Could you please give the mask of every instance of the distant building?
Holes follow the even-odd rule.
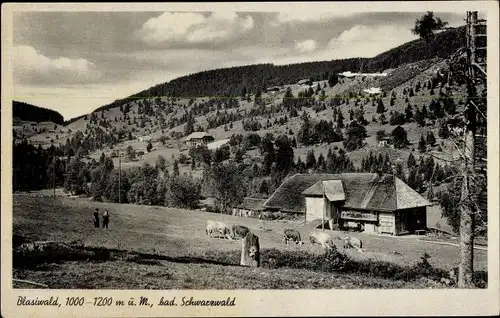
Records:
[[[379,147],[387,147],[388,143],[387,140],[380,140],[378,143]]]
[[[368,89],[364,89],[364,92],[371,95],[377,95],[382,93],[381,89],[379,88],[372,87]]]
[[[138,139],[138,141],[143,142],[149,142],[153,139],[152,138],[151,136],[140,136]]]
[[[385,136],[387,137],[382,137],[382,139],[378,141],[379,148],[380,147],[387,147],[389,144],[390,137],[389,137]]]
[[[248,197],[243,198],[243,202],[232,209],[232,215],[236,216],[247,217],[253,217],[258,216],[261,212],[265,210],[264,206],[262,205],[264,204],[266,200],[264,199],[260,199]]]
[[[339,78],[350,78],[358,76],[362,76],[379,77],[384,77],[388,75],[387,73],[354,73],[350,71],[345,71],[341,73],[339,73],[337,74]]]
[[[342,228],[351,227],[356,227],[372,233],[386,233],[394,235],[412,234],[419,230],[425,230],[427,223],[427,207],[432,204],[398,178],[392,174],[358,173],[344,173],[342,174],[297,174],[285,180],[264,204],[267,211],[278,211],[287,213],[304,214],[306,222],[322,220],[329,222],[330,226],[337,225]]]
[[[267,91],[272,91],[279,92],[281,89],[282,88],[278,86],[275,86],[267,88]]]
[[[207,144],[214,141],[214,137],[205,132],[193,132],[193,133],[184,138],[184,140],[187,146],[195,146],[200,145]]]

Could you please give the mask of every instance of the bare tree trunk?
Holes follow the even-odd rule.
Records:
[[[475,107],[472,103],[477,94],[474,82],[475,74],[472,64],[475,60],[476,47],[475,40],[475,25],[477,22],[477,12],[467,12],[467,18],[468,32],[467,36],[468,78],[468,100],[465,112],[466,127],[464,145],[463,183],[462,184],[461,194],[460,237],[460,261],[458,275],[458,286],[461,288],[468,288],[472,287],[473,266],[474,222],[474,213],[471,202],[474,199],[471,192],[470,177],[474,174],[475,160],[475,152],[476,114]]]
[[[259,240],[258,236],[254,235],[253,233],[249,232],[242,240],[242,249],[240,265],[245,266],[256,267],[260,267],[260,249]]]
[[[474,233],[474,213],[471,209],[469,202],[471,199],[469,174],[471,170],[466,162],[474,157],[474,145],[473,140],[474,136],[472,131],[467,131],[466,134],[465,152],[466,161],[463,173],[463,180],[461,192],[461,204],[460,227],[460,260],[458,278],[458,286],[462,288],[466,288],[470,287],[472,283],[473,267],[473,255]]]

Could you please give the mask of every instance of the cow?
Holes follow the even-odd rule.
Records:
[[[241,225],[233,225],[232,228],[232,235],[233,239],[236,239],[236,237],[243,238],[250,232],[249,228]]]
[[[323,232],[312,232],[309,238],[312,245],[316,244],[320,244],[323,248],[327,249],[332,248],[334,245],[335,247],[334,240],[329,233]]]
[[[284,244],[288,244],[288,241],[292,241],[300,246],[304,244],[303,243],[301,240],[300,232],[298,230],[290,228],[285,228],[284,231],[283,238],[283,242]]]
[[[213,232],[215,231],[216,225],[214,221],[208,220],[207,221],[206,232],[207,236],[211,237]]]
[[[232,239],[231,231],[230,229],[225,223],[221,222],[216,222],[216,226],[215,228],[218,233],[219,237],[230,239]]]
[[[344,249],[354,248],[359,251],[362,251],[362,242],[360,239],[353,237],[346,236],[344,239]]]
[[[208,220],[207,223],[206,229],[206,233],[209,237],[213,237],[214,234],[216,234],[219,239],[222,235],[223,238],[231,238],[231,231],[228,226],[224,223],[215,221]]]

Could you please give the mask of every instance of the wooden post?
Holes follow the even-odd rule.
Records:
[[[256,267],[260,267],[260,250],[259,239],[256,235],[250,232],[242,239],[242,249],[240,265],[243,266]]]
[[[118,198],[119,200],[119,204],[121,204],[121,154],[122,156],[120,149],[119,152],[119,192],[118,194],[119,198]]]

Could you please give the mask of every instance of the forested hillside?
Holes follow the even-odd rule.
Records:
[[[64,119],[62,115],[56,111],[36,106],[24,102],[12,101],[13,113],[13,117],[18,118],[25,121],[42,122],[52,122],[58,124],[64,124]]]
[[[428,43],[423,40],[414,40],[380,54],[370,59],[363,65],[362,70],[364,72],[374,72],[397,67],[402,64],[439,57],[440,58],[444,58],[455,52],[459,48],[465,46],[465,37],[461,36],[465,31],[465,27],[461,27],[459,28],[450,30],[437,34],[435,38]]]
[[[349,59],[303,63],[284,65],[262,64],[211,70],[197,73],[177,78],[169,82],[160,84],[133,95],[98,108],[95,112],[118,107],[132,100],[142,99],[146,97],[164,96],[183,97],[191,98],[204,96],[211,97],[240,96],[246,93],[255,93],[259,90],[265,91],[269,87],[295,83],[302,79],[310,78],[314,81],[327,80],[332,74],[348,70],[352,71],[375,72],[380,72],[386,69],[395,68],[406,63],[411,63],[436,57],[444,57],[448,56],[464,45],[462,36],[457,36],[458,32],[463,32],[463,27],[456,29],[451,29],[437,34],[435,38],[428,43],[423,40],[414,40],[371,58],[353,58]],[[81,116],[68,121],[68,123],[78,120]]]

